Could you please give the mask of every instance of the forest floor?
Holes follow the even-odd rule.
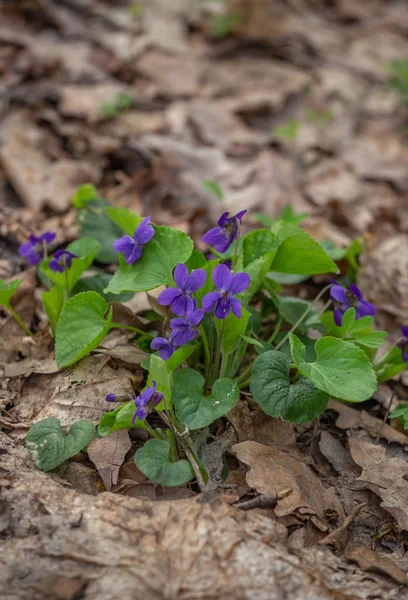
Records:
[[[0,9],[0,278],[24,277],[14,305],[35,330],[34,344],[5,312],[0,315],[0,596],[8,600],[222,599],[271,600],[408,599],[408,438],[403,431],[382,422],[392,395],[392,407],[408,399],[407,373],[381,386],[371,401],[351,407],[334,402],[318,421],[296,427],[240,403],[228,416],[230,424],[219,443],[230,455],[229,487],[203,497],[186,488],[163,488],[148,482],[135,466],[130,452],[99,462],[99,469],[87,458],[75,457],[52,475],[35,470],[23,440],[32,422],[52,415],[68,426],[81,417],[97,422],[107,407],[104,399],[114,381],[125,389],[142,377],[139,355],[126,355],[123,336],[108,336],[103,347],[75,367],[59,370],[53,358],[53,345],[36,287],[36,273],[18,256],[18,247],[32,232],[57,231],[60,246],[75,239],[79,231],[71,197],[81,183],[93,182],[102,198],[188,232],[200,245],[200,236],[225,211],[249,210],[248,225],[255,225],[254,212],[277,217],[286,205],[309,215],[302,226],[314,237],[344,247],[360,236],[364,247],[357,282],[379,310],[376,322],[396,341],[401,323],[408,326],[408,110],[389,83],[391,61],[408,58],[408,13],[406,1],[350,0],[225,1],[230,18],[223,18],[218,0],[148,0],[113,2],[97,0],[1,0]],[[292,491],[268,506],[243,510],[233,506],[243,499],[275,496],[284,490]],[[127,307],[127,319],[146,308],[145,296]],[[215,181],[224,193],[220,201],[203,182]],[[307,286],[297,285],[291,294],[308,297]]]

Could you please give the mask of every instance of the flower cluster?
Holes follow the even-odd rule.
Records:
[[[148,415],[163,399],[163,395],[161,392],[157,392],[157,385],[156,381],[152,381],[152,386],[145,389],[139,396],[129,395],[128,398],[135,403],[136,410],[135,411],[132,420],[132,425],[135,423],[136,419],[140,420],[144,420]],[[118,398],[115,394],[111,393],[106,396],[105,400],[109,402],[124,401],[123,397]]]
[[[155,231],[153,227],[150,223],[151,218],[148,216],[141,221],[137,227],[133,235],[133,239],[129,234],[124,236],[114,242],[113,247],[117,252],[123,253],[126,263],[130,265],[134,264],[138,260],[139,260],[143,253],[144,247],[155,235]]]
[[[29,262],[30,264],[35,265],[39,263],[46,255],[47,245],[52,243],[56,237],[56,233],[49,231],[42,233],[39,237],[32,234],[29,237],[29,241],[20,245],[19,250],[19,254]]]
[[[334,307],[334,320],[337,326],[341,326],[344,313],[351,307],[355,308],[356,312],[356,319],[359,319],[365,316],[374,316],[377,311],[374,305],[364,299],[363,294],[359,287],[355,284],[350,284],[346,279],[346,288],[336,283],[333,284],[330,290],[330,295],[333,301]]]

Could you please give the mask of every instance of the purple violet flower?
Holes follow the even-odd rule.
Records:
[[[170,320],[170,326],[173,331],[171,335],[172,343],[176,346],[181,346],[193,340],[196,336],[198,332],[198,327],[203,319],[205,314],[203,309],[197,309],[187,314],[185,318],[175,318]]]
[[[171,311],[178,316],[183,316],[195,310],[195,301],[191,296],[204,285],[206,278],[206,272],[202,269],[193,270],[189,276],[187,266],[181,263],[175,267],[174,274],[174,279],[177,287],[168,288],[161,293],[158,298],[158,302],[162,305],[166,306],[170,305]]]
[[[243,217],[248,211],[244,210],[231,217],[228,216],[230,212],[224,212],[218,221],[218,226],[211,229],[202,236],[202,241],[214,247],[217,252],[221,253],[225,253],[231,245],[237,238],[239,233],[239,228]]]
[[[215,305],[215,316],[220,319],[226,319],[231,310],[236,317],[240,318],[242,314],[241,302],[233,296],[244,291],[248,288],[250,282],[250,278],[248,274],[243,272],[234,274],[224,265],[222,264],[215,267],[212,275],[213,281],[217,289],[217,291],[207,293],[204,297],[202,303],[204,311],[209,313]]]
[[[142,255],[144,247],[155,235],[155,231],[153,227],[150,223],[151,218],[148,216],[141,221],[137,227],[133,235],[133,239],[129,234],[124,236],[114,242],[113,247],[115,251],[123,253],[127,264],[131,265],[137,261]]]
[[[404,362],[408,362],[408,327],[406,326],[401,326],[401,332],[403,337],[399,344],[400,350],[401,348],[402,355]]]
[[[159,356],[164,360],[168,360],[173,354],[177,350],[177,346],[173,342],[173,332],[170,336],[169,341],[162,337],[157,337],[151,341],[151,349],[159,351]]]
[[[51,270],[62,273],[72,265],[72,261],[74,258],[78,258],[78,256],[66,250],[60,249],[55,252],[53,257],[48,266]]]
[[[105,401],[106,400],[108,402],[115,402],[117,397],[116,394],[111,393],[111,394],[106,395]]]
[[[19,254],[29,262],[30,264],[35,265],[39,263],[43,259],[45,255],[46,245],[52,243],[56,236],[55,232],[47,231],[37,237],[31,234],[29,237],[29,241],[20,245],[19,250]]]
[[[344,313],[351,307],[355,308],[356,312],[356,320],[357,320],[365,316],[373,316],[376,314],[377,310],[374,305],[364,299],[363,294],[360,289],[356,284],[350,284],[346,279],[347,288],[344,287],[336,283],[330,288],[330,295],[334,302],[334,320],[337,326],[341,326]]]
[[[138,396],[134,399],[136,410],[133,416],[132,421],[133,425],[136,419],[143,420],[147,417],[150,412],[158,405],[163,398],[163,394],[156,391],[157,385],[156,381],[152,381],[153,386],[146,389]]]

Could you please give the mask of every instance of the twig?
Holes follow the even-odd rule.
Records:
[[[279,492],[275,495],[264,495],[262,494],[252,499],[246,501],[235,503],[233,506],[242,510],[250,510],[256,508],[274,508],[279,500],[281,500],[287,497],[292,493],[293,489],[286,489]]]
[[[375,444],[378,444],[386,421],[388,417],[391,407],[393,399],[395,395],[395,392],[393,391],[390,397],[390,398],[381,426],[377,436],[375,440]]]

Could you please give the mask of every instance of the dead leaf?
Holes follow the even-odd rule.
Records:
[[[262,410],[259,406],[249,406],[245,401],[239,401],[235,408],[228,413],[227,417],[236,430],[239,442],[251,441],[255,441],[266,446],[269,446],[284,450],[295,446],[296,440],[293,425],[288,422],[268,416]]]
[[[354,508],[350,515],[346,518],[343,524],[338,528],[319,541],[319,544],[324,545],[329,545],[333,546],[337,550],[345,548],[347,543],[348,531],[350,525],[355,518],[361,511],[366,505],[366,503],[362,503]]]
[[[366,571],[373,571],[382,573],[389,576],[401,585],[408,585],[408,577],[390,558],[384,555],[380,556],[366,545],[361,543],[348,545],[346,549],[346,555],[347,559],[357,563],[359,567]]]
[[[78,419],[88,419],[96,423],[105,413],[121,405],[117,403],[106,403],[105,398],[108,393],[115,393],[119,395],[127,395],[134,392],[132,383],[135,376],[129,371],[123,368],[114,369],[106,363],[108,359],[104,356],[89,356],[79,362],[76,366],[67,368],[53,375],[32,375],[26,379],[20,398],[10,413],[14,418],[22,421],[39,420],[49,417],[59,418],[62,426],[69,426]]]
[[[381,438],[385,439],[389,442],[395,442],[405,446],[408,445],[408,436],[385,423],[381,420],[371,415],[365,411],[358,411],[345,404],[330,400],[328,408],[336,411],[339,415],[336,421],[336,426],[345,430],[362,428],[366,430],[375,440],[381,431]]]
[[[364,487],[371,490],[382,499],[381,506],[395,518],[401,529],[408,531],[408,481],[404,478],[408,473],[408,462],[399,458],[388,458],[384,447],[373,444],[363,437],[351,436],[348,441],[352,458],[363,470],[357,481]]]
[[[19,111],[9,117],[0,130],[0,137],[2,144],[0,151],[0,160],[8,178],[24,203],[33,208],[40,209],[47,204],[57,211],[63,211],[69,207],[72,196],[80,184],[89,182],[97,183],[99,178],[99,172],[94,165],[81,161],[76,161],[62,157],[57,162],[51,162],[46,156],[43,149],[47,144],[44,132],[32,120],[27,112]]]
[[[95,465],[103,480],[105,487],[108,491],[118,482],[119,471],[125,456],[130,449],[131,445],[128,430],[121,430],[112,433],[106,437],[93,439],[88,446],[88,455],[90,459]]]
[[[62,465],[59,471],[61,478],[70,483],[74,489],[85,494],[96,495],[98,494],[98,485],[99,475],[94,469],[77,462],[69,461]]]
[[[335,471],[341,475],[346,474],[350,476],[354,476],[358,475],[360,471],[351,458],[349,452],[344,447],[339,440],[328,432],[323,430],[320,435],[319,444],[319,448],[324,457],[328,460],[335,470]]]
[[[33,358],[28,358],[17,362],[4,365],[4,375],[11,378],[20,376],[27,377],[33,373],[40,374],[52,374],[60,371],[55,359],[50,359],[40,360]]]
[[[342,518],[344,514],[340,501],[335,494],[334,488],[325,488],[317,477],[308,466],[293,456],[272,447],[268,447],[252,441],[248,441],[234,445],[232,450],[239,460],[250,467],[247,477],[248,485],[253,488],[259,493],[270,496],[277,495],[284,490],[292,490],[291,494],[278,501],[275,513],[277,517],[283,517],[294,513],[303,520],[315,517],[314,524],[324,531],[328,529],[325,517],[325,510],[336,511]]]

